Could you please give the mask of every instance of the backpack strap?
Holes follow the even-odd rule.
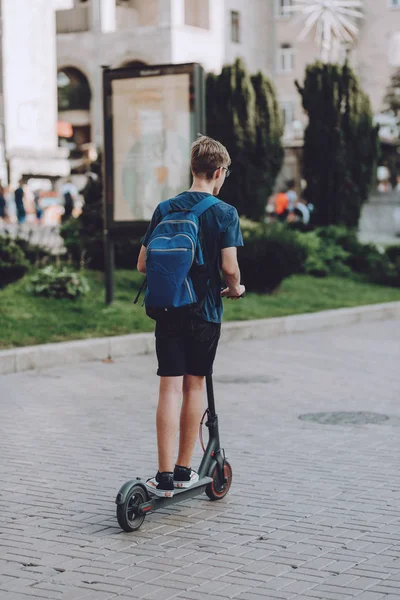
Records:
[[[199,217],[206,211],[214,205],[222,201],[212,195],[209,195],[191,208],[190,211],[198,217]]]
[[[162,201],[159,205],[159,209],[161,214],[162,219],[164,219],[169,212],[171,207],[170,201],[168,200],[163,202]]]

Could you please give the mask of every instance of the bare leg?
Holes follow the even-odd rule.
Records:
[[[178,429],[178,409],[182,393],[182,389],[183,377],[160,377],[159,399],[156,418],[159,468],[159,472],[173,472],[174,468],[174,458],[176,437]]]
[[[180,418],[180,428],[179,451],[177,462],[176,464],[190,468],[193,453],[199,430],[199,425],[203,411],[204,391],[204,377],[185,375],[183,381],[183,400]]]

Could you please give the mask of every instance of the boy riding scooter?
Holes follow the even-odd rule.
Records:
[[[192,146],[191,155],[192,187],[170,200],[163,202],[156,208],[143,242],[138,261],[138,270],[147,276],[147,289],[145,301],[147,314],[156,321],[155,337],[160,381],[157,415],[158,473],[145,483],[148,492],[159,497],[172,497],[176,488],[187,488],[197,483],[200,477],[191,467],[192,457],[202,414],[205,377],[211,374],[220,335],[223,308],[221,296],[239,300],[246,290],[240,283],[240,272],[237,259],[237,248],[243,244],[238,215],[234,207],[216,198],[225,180],[229,175],[230,158],[227,149],[217,141],[203,135]],[[178,458],[174,461],[174,449],[178,427],[180,432]],[[221,293],[221,268],[226,285]],[[183,398],[179,422],[178,407],[183,394]]]

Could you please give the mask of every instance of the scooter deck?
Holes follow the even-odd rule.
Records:
[[[150,496],[150,501],[153,506],[153,510],[157,510],[164,507],[164,506],[168,506],[173,504],[198,495],[202,493],[207,485],[214,480],[210,477],[204,477],[188,488],[175,488],[173,496],[169,498],[165,497],[160,497],[153,495]]]

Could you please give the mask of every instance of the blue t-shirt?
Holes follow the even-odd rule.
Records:
[[[201,318],[210,322],[221,323],[223,310],[222,300],[220,295],[222,282],[220,274],[221,258],[221,252],[223,248],[243,246],[243,242],[237,210],[232,206],[220,200],[199,217],[200,229],[200,236],[204,260],[210,275],[210,280],[207,294],[200,313]],[[172,208],[182,209],[189,208],[193,206],[209,195],[203,192],[191,192],[185,191],[171,200]],[[152,232],[162,219],[159,207],[157,207],[142,242],[146,247]]]

